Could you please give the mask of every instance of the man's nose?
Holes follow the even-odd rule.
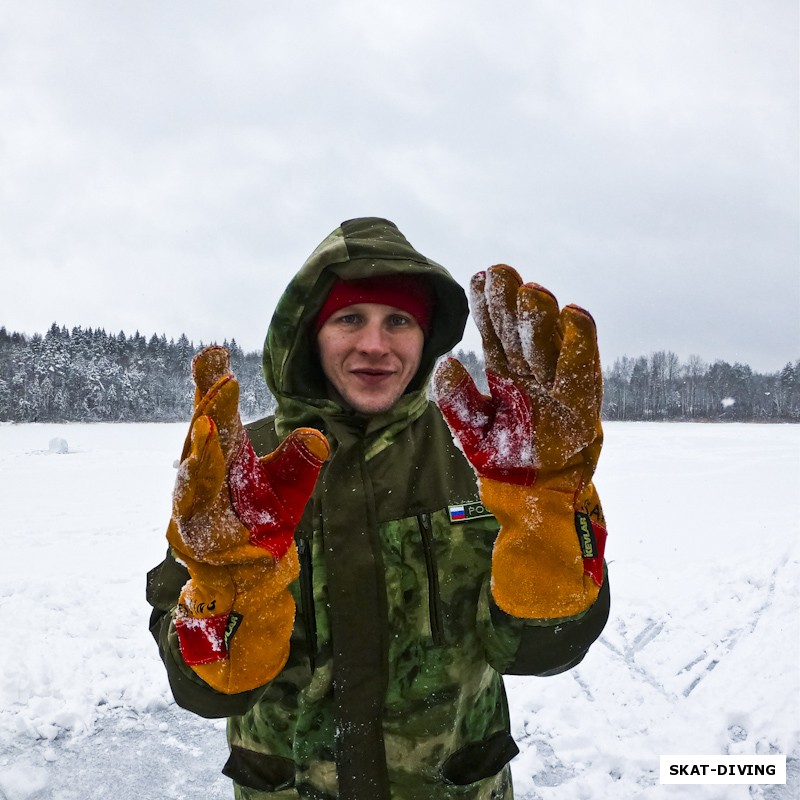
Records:
[[[377,321],[373,322],[371,321],[362,328],[358,343],[358,347],[362,352],[370,354],[381,354],[387,351],[388,347],[386,333],[381,324]]]

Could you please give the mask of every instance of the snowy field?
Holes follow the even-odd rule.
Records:
[[[518,800],[606,800],[800,798],[800,566],[800,426],[609,423],[597,481],[609,523],[613,615],[602,638],[576,670],[550,679],[508,679],[514,731],[522,752],[513,763]],[[3,621],[0,651],[0,800],[214,800],[233,797],[229,782],[218,773],[226,757],[223,723],[196,719],[174,706],[147,622],[149,611],[144,599],[145,572],[163,558],[174,461],[183,441],[184,425],[97,425],[0,425],[0,615]],[[658,780],[659,754],[755,754],[787,754],[789,779],[787,786],[660,786]],[[70,452],[59,454],[48,447],[54,436],[66,439]]]

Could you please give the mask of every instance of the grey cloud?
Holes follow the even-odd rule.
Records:
[[[16,274],[6,287],[0,324],[33,333],[54,321],[210,339],[234,336],[247,349],[260,347],[272,307],[286,279],[324,235],[344,218],[370,213],[394,218],[413,243],[466,281],[474,270],[505,260],[556,291],[560,298],[589,306],[599,321],[606,360],[660,349],[749,362],[756,368],[775,369],[800,355],[798,300],[797,9],[778,1],[693,2],[513,3],[490,7],[477,2],[402,5],[334,1],[317,7],[199,2],[101,4],[85,1],[62,6],[54,2],[16,3],[2,24],[0,108],[3,112],[0,257]],[[473,330],[465,344],[479,346]]]

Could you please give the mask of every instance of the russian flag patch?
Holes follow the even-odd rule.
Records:
[[[455,506],[450,506],[448,509],[451,522],[458,522],[466,520],[466,511],[464,505],[457,505]]]
[[[451,523],[460,523],[470,521],[474,519],[485,518],[494,516],[490,513],[481,502],[465,502],[465,503],[448,506],[449,519]]]

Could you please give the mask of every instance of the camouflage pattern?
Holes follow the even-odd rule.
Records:
[[[479,606],[486,603],[492,548],[498,525],[491,516],[464,523],[451,523],[447,506],[478,500],[472,471],[454,446],[433,450],[427,462],[438,477],[414,479],[429,484],[428,491],[414,492],[423,506],[451,482],[451,493],[437,509],[394,518],[405,498],[393,503],[390,496],[401,489],[379,479],[387,469],[394,475],[406,448],[405,436],[370,460],[377,503],[389,518],[379,524],[391,632],[388,663],[389,677],[383,724],[387,763],[393,800],[426,800],[450,797],[482,799],[512,797],[509,771],[500,763],[489,778],[458,786],[464,775],[447,773],[446,759],[468,745],[482,742],[494,734],[508,734],[508,714],[501,678],[490,662],[484,630],[478,623]],[[247,714],[229,719],[230,743],[257,752],[295,760],[295,791],[263,792],[237,786],[237,797],[253,800],[268,797],[337,798],[331,701],[333,694],[330,636],[330,605],[327,592],[324,524],[312,505],[297,535],[303,575],[293,588],[298,611],[289,664],[258,703]],[[269,450],[277,439],[270,419],[248,429],[257,449]],[[427,440],[450,436],[436,408],[430,404],[419,423],[439,430]]]
[[[171,619],[184,574],[170,556],[148,575],[148,599],[155,608],[151,621],[177,702],[206,716],[227,716],[231,757],[224,771],[234,780],[235,796],[243,800],[342,800],[337,764],[342,718],[336,707],[336,645],[331,634],[341,616],[331,594],[330,525],[331,496],[325,497],[326,472],[335,469],[337,451],[358,443],[364,480],[334,508],[339,521],[361,504],[371,509],[374,570],[386,602],[379,618],[373,608],[363,608],[364,619],[383,619],[381,667],[386,686],[380,728],[389,788],[379,797],[367,786],[347,789],[344,795],[369,800],[512,800],[509,762],[517,750],[510,735],[507,705],[500,673],[552,674],[578,663],[604,624],[608,604],[580,619],[557,626],[511,618],[493,604],[490,587],[491,553],[498,525],[490,515],[452,523],[447,507],[479,500],[474,472],[454,443],[437,407],[426,400],[427,381],[437,359],[460,341],[467,312],[464,293],[443,268],[417,253],[390,222],[373,219],[345,222],[318,247],[279,300],[264,347],[264,372],[279,405],[276,417],[246,426],[257,453],[269,453],[288,432],[301,425],[319,427],[335,450],[296,533],[302,574],[291,588],[297,608],[289,660],[280,675],[264,688],[228,697],[215,692],[201,682],[181,660]],[[437,306],[419,372],[406,393],[389,412],[363,419],[328,401],[308,328],[336,276],[352,277],[396,272],[425,274],[436,288]],[[357,643],[364,655],[373,655],[380,642],[364,637]]]

